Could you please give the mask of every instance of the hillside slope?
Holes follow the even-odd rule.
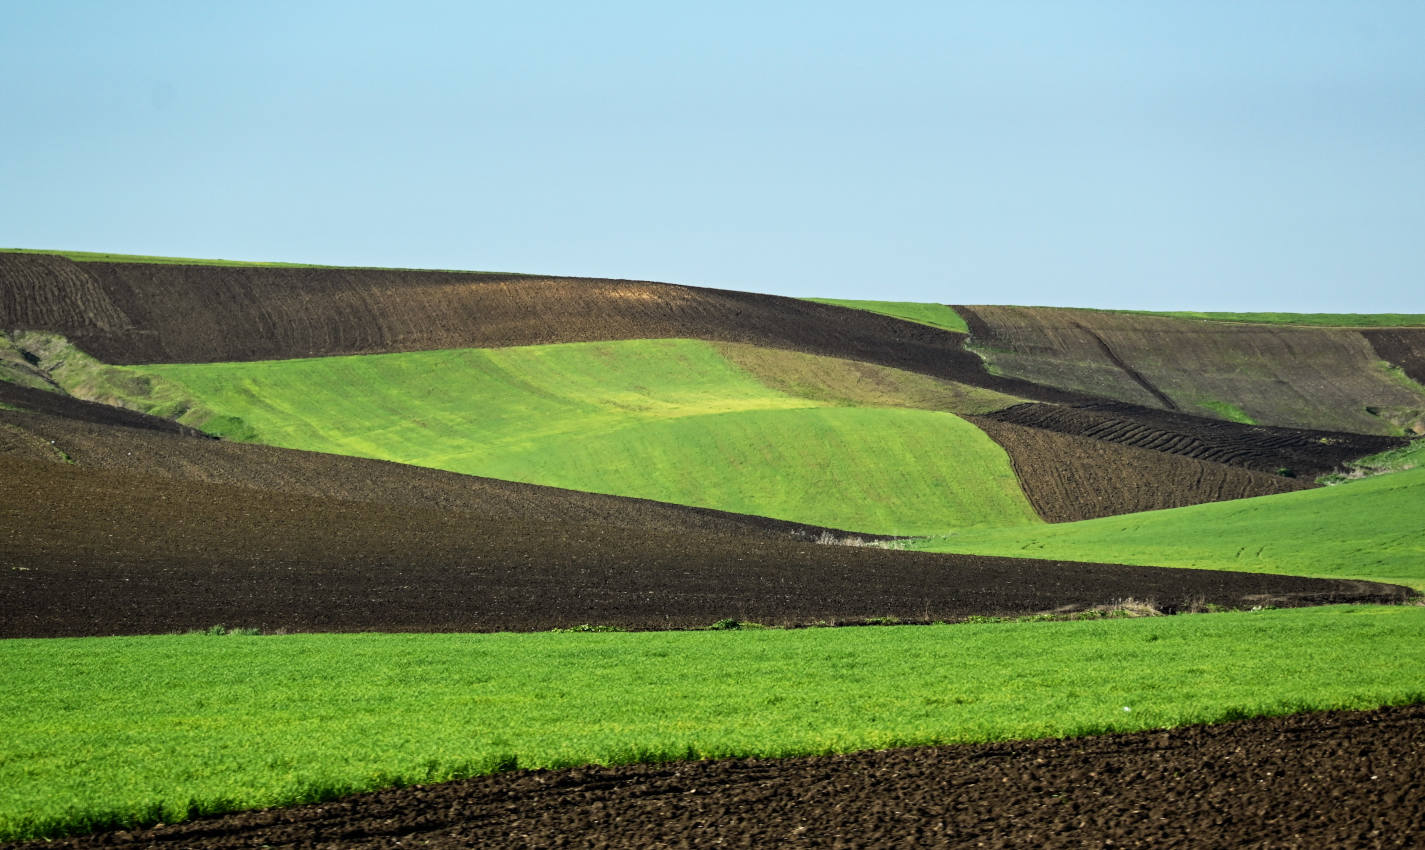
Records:
[[[1176,318],[1054,308],[977,306],[956,308],[972,328],[972,345],[996,373],[1139,405],[1257,424],[1372,434],[1397,434],[1406,427],[1425,428],[1425,390],[1390,370],[1367,336],[1355,329],[1217,323]]]
[[[164,364],[143,369],[186,387],[202,404],[242,419],[270,445],[371,457],[511,480],[685,504],[878,534],[929,533],[959,527],[1037,522],[1003,450],[972,425],[952,414],[914,409],[844,407],[776,391],[729,363],[708,343],[692,340],[643,340],[221,364]]]

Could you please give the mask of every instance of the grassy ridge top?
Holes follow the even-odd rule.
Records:
[[[525,768],[730,756],[790,756],[898,746],[1077,735],[1158,728],[1256,715],[1408,703],[1424,699],[1419,672],[1425,665],[1425,609],[1359,607],[1090,622],[997,624],[904,628],[616,634],[193,636],[0,641],[0,707],[8,726],[0,744],[0,840],[184,819],[206,813],[325,799],[359,790]]]
[[[956,332],[968,333],[969,329],[964,320],[949,306],[935,303],[821,298],[805,298],[806,301],[863,310]]]
[[[1235,312],[1169,311],[1113,310],[1107,312],[1180,318],[1219,322],[1353,328],[1414,327],[1425,326],[1425,314],[1393,313],[1368,314],[1348,313]]]
[[[1290,574],[1317,577],[1364,579],[1401,584],[1425,591],[1425,467],[1327,488],[1025,529],[970,531],[917,544],[917,548],[934,551]]]
[[[135,370],[181,384],[204,406],[244,421],[271,445],[369,457],[511,480],[748,513],[869,533],[916,534],[969,526],[1038,523],[1003,450],[974,426],[950,414],[922,410],[840,406],[775,390],[731,363],[710,343],[688,340],[636,340],[498,349],[475,349],[244,363],[145,366]]]

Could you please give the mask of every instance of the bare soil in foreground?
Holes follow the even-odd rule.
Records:
[[[753,759],[516,772],[459,782],[363,794],[323,804],[250,812],[149,829],[19,845],[10,848],[170,848],[769,847],[1157,847],[1404,848],[1421,846],[1420,822],[1425,815],[1425,705],[1360,712],[1315,713],[1091,738],[895,750],[780,760]]]

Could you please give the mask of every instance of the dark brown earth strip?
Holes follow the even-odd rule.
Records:
[[[1244,425],[1131,405],[1112,403],[1072,406],[1026,403],[987,415],[983,418],[1165,453],[1271,473],[1285,469],[1304,481],[1334,470],[1348,460],[1407,444],[1406,438]]]
[[[357,795],[328,803],[243,813],[157,828],[6,847],[78,850],[95,847],[166,848],[444,848],[937,847],[1026,848],[1135,847],[1420,848],[1420,825],[1425,816],[1425,705],[1362,711],[1323,712],[1101,737],[865,752],[847,755],[777,760],[750,759],[518,772],[458,782]]]
[[[13,445],[0,442],[0,455],[22,453],[34,460],[66,459],[79,467],[140,473],[144,476],[242,487],[294,496],[379,503],[419,514],[448,511],[475,513],[489,518],[606,525],[676,533],[703,532],[813,540],[828,532],[844,538],[849,532],[754,516],[627,497],[611,496],[479,477],[383,461],[192,437],[24,412],[0,410],[0,437],[9,434]],[[103,404],[89,407],[116,410]],[[866,540],[885,538],[862,534]]]
[[[0,637],[43,637],[176,632],[222,625],[271,630],[429,632],[539,630],[590,623],[634,629],[701,628],[726,617],[778,626],[888,618],[923,621],[1081,609],[1132,598],[1171,610],[1209,603],[1230,607],[1403,600],[1409,591],[1388,585],[1283,576],[889,551],[692,531],[683,533],[483,516],[461,511],[415,511],[392,505],[309,497],[0,456],[0,595]]]
[[[1049,522],[1066,522],[1308,489],[1309,482],[1198,459],[1002,421],[991,416],[965,416],[1006,450],[1026,496],[1042,518]]]
[[[1420,384],[1425,384],[1425,329],[1400,329],[1363,330],[1362,333],[1370,343],[1374,351],[1384,360],[1402,369],[1411,379]]]
[[[24,410],[79,421],[108,425],[113,425],[193,436],[202,436],[200,431],[169,420],[109,405],[86,401],[62,394],[0,380],[0,403]]]
[[[0,254],[0,278],[11,297],[0,301],[0,328],[47,330],[62,333],[91,354],[108,363],[234,361],[472,347],[492,347],[603,340],[682,337],[756,344],[875,363],[1045,401],[1084,401],[1085,396],[989,375],[978,357],[962,349],[964,335],[869,312],[775,296],[640,281],[359,269],[296,269],[121,263],[79,263],[44,255]]]

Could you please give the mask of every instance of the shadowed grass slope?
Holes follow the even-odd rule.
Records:
[[[1021,491],[1005,453],[978,429],[956,416],[924,410],[842,407],[773,390],[732,364],[709,343],[686,340],[639,340],[486,350],[461,350],[249,363],[145,366],[140,371],[182,384],[205,405],[245,421],[270,445],[371,457],[517,481],[686,504],[874,533],[915,534],[966,526],[1035,523],[1038,519]]]
[[[346,792],[524,768],[733,756],[786,756],[902,746],[1130,731],[1316,709],[1372,707],[1425,700],[1419,673],[1425,665],[1425,608],[1346,607],[1100,622],[997,624],[914,628],[634,634],[203,636],[4,641],[0,646],[0,708],[8,722],[0,743],[0,840],[189,818],[198,814],[331,798]]]
[[[1019,398],[992,390],[869,363],[739,343],[716,343],[718,350],[731,362],[774,390],[838,406],[908,407],[962,414],[986,413],[1003,409],[1022,402]]]
[[[916,548],[934,551],[1230,570],[1383,581],[1425,590],[1425,469],[1414,469],[1326,488],[1026,529],[969,531],[916,544]]]

